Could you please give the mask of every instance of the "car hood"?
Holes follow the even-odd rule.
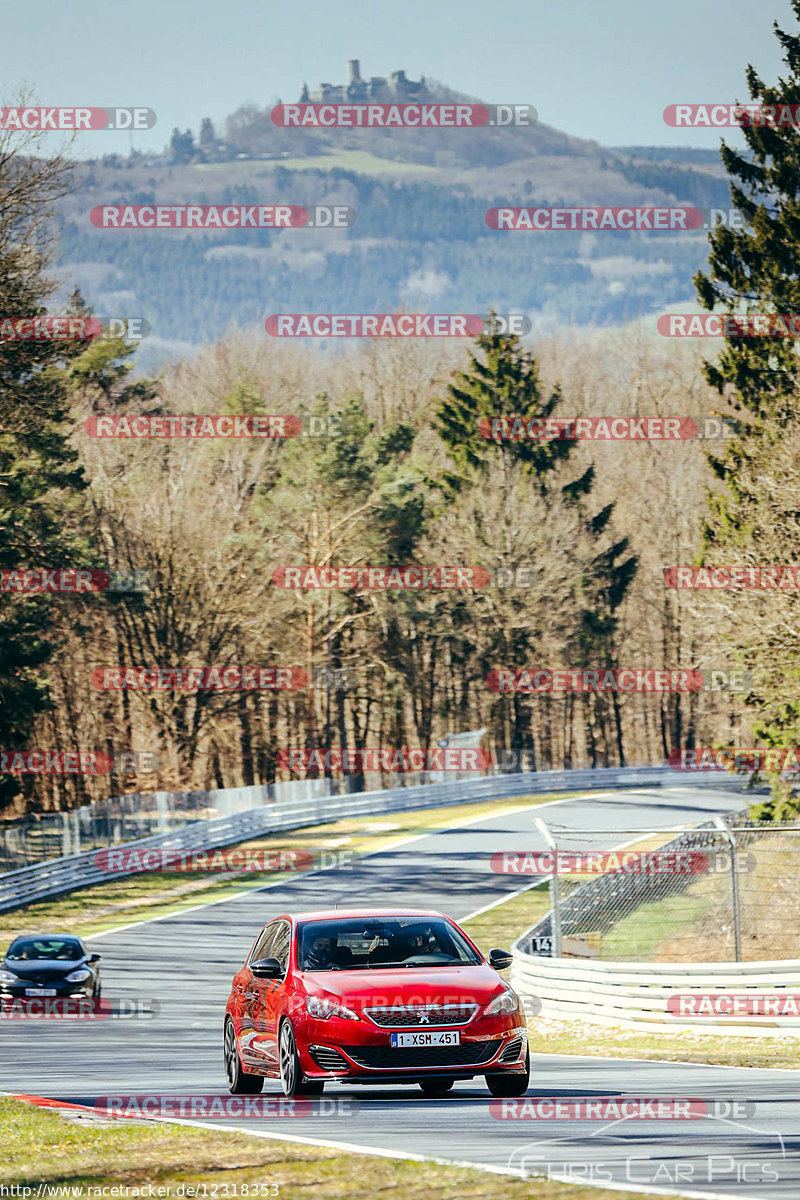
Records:
[[[40,959],[20,961],[5,959],[2,967],[23,979],[45,982],[62,978],[76,970],[83,968],[89,969],[85,959],[69,961]]]
[[[308,992],[335,995],[350,1007],[357,1009],[378,1005],[476,1003],[481,1006],[503,991],[506,985],[494,970],[486,964],[460,967],[417,968],[372,968],[359,970],[305,971],[303,975]]]

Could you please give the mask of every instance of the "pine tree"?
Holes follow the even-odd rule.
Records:
[[[84,480],[69,438],[72,431],[65,366],[80,351],[80,344],[46,340],[18,340],[0,337],[0,570],[80,564],[75,513]],[[52,201],[66,189],[64,163],[32,157],[30,139],[19,140],[0,134],[0,313],[9,318],[31,318],[45,314],[45,303],[54,288],[46,276],[47,250],[42,231]],[[68,597],[21,595],[5,592],[0,599],[0,748],[9,749],[30,747],[34,718],[49,705],[48,688],[43,668],[56,650],[51,637],[56,606]],[[0,807],[6,805],[24,788],[19,776],[0,775]]]
[[[618,612],[637,569],[637,557],[628,554],[628,538],[610,541],[613,504],[593,512],[590,503],[595,477],[593,464],[565,483],[559,466],[566,464],[577,443],[569,439],[531,440],[514,436],[513,417],[526,422],[556,416],[562,397],[558,386],[546,397],[542,394],[537,359],[522,348],[518,337],[492,334],[477,339],[478,354],[471,354],[471,367],[457,375],[436,413],[436,424],[455,468],[442,470],[442,489],[454,498],[498,468],[508,487],[507,511],[512,512],[517,470],[521,470],[526,486],[539,494],[543,503],[543,520],[559,506],[573,511],[578,518],[572,556],[579,563],[576,585],[580,600],[578,623],[569,641],[578,660],[570,665],[616,666]],[[525,622],[512,617],[508,633],[498,632],[504,642],[504,651],[522,667],[532,646],[532,635]],[[514,695],[514,738],[520,744],[530,719]],[[620,763],[624,763],[620,711],[614,704],[615,739]],[[603,697],[586,697],[587,731],[592,724],[591,713],[604,705]],[[587,737],[593,766],[597,765],[598,753],[592,734]],[[511,600],[512,608],[525,609],[524,597]],[[513,436],[502,437],[503,428]]]
[[[437,411],[436,424],[440,436],[447,447],[456,470],[444,473],[443,482],[449,491],[456,494],[473,472],[484,472],[496,465],[498,452],[510,461],[524,464],[532,479],[540,480],[559,461],[568,457],[574,445],[566,440],[539,441],[493,437],[494,421],[518,416],[524,422],[553,415],[561,399],[557,388],[546,399],[542,395],[538,366],[534,357],[523,349],[518,337],[486,333],[476,340],[477,353],[471,353],[468,371],[457,373]]]
[[[719,226],[710,232],[709,273],[698,272],[694,282],[703,307],[732,313],[800,314],[800,137],[796,115],[800,101],[800,33],[784,31],[773,23],[788,72],[773,87],[766,84],[751,65],[746,70],[749,99],[760,106],[774,106],[775,119],[765,124],[757,121],[742,125],[747,150],[737,151],[722,141],[721,158],[730,178],[732,206],[744,219],[744,229]],[[796,387],[798,364],[791,337],[728,337],[716,362],[706,365],[705,376],[737,413],[736,434],[721,455],[708,457],[720,485],[711,496],[703,528],[703,560],[709,564],[761,561],[762,547],[772,541],[771,530],[793,526],[798,497],[775,478],[774,457],[780,442],[797,434],[799,418]],[[759,716],[753,727],[756,737],[770,746],[796,745],[800,734],[800,697],[788,682],[796,670],[800,648],[789,633],[780,648],[782,666],[749,702],[755,705]],[[760,631],[744,618],[741,604],[739,617],[729,622],[730,638],[756,673],[766,665],[753,660]],[[797,562],[797,544],[786,543],[782,562]],[[800,22],[800,0],[790,0],[794,15]],[[784,594],[780,603],[794,606],[794,598]],[[765,595],[764,604],[777,604],[777,597]],[[785,631],[797,626],[793,619],[783,622]]]

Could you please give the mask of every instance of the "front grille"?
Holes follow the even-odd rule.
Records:
[[[478,1006],[472,1002],[462,1004],[425,1004],[398,1006],[380,1006],[363,1009],[364,1013],[377,1025],[384,1028],[455,1026],[465,1026],[476,1014]]]
[[[342,1046],[344,1051],[358,1066],[375,1069],[394,1069],[434,1067],[466,1067],[483,1064],[493,1058],[501,1044],[500,1038],[491,1041],[467,1043],[457,1046],[450,1046],[410,1048],[395,1048],[383,1046]]]
[[[341,1054],[333,1048],[317,1046],[310,1046],[310,1054],[315,1063],[323,1070],[328,1071],[346,1071],[350,1069],[348,1064]]]
[[[511,1040],[500,1056],[499,1062],[513,1062],[517,1060],[521,1052],[523,1043],[522,1037]]]

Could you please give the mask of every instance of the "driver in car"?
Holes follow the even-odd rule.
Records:
[[[405,947],[405,958],[411,957],[422,954],[429,953],[431,948],[431,931],[429,927],[422,929],[418,927],[409,931],[404,939]]]
[[[322,969],[334,964],[337,937],[333,935],[316,934],[313,938],[307,956],[307,968],[312,969]]]

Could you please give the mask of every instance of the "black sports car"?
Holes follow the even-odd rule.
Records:
[[[81,938],[73,935],[23,935],[14,939],[7,952],[0,968],[0,998],[6,996],[14,998],[84,996],[99,998],[101,993],[100,954],[90,954]]]

